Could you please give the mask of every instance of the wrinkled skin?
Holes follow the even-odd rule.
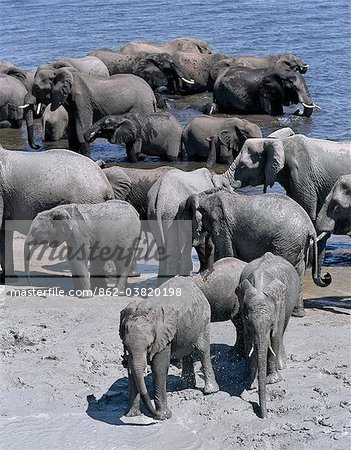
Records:
[[[254,69],[258,69],[275,68],[281,70],[290,70],[298,72],[305,74],[309,66],[305,62],[299,58],[293,55],[289,54],[285,54],[281,55],[277,55],[258,57],[253,56],[249,55],[239,57],[235,57],[235,65]]]
[[[236,329],[236,342],[233,349],[238,360],[244,357],[244,345],[242,323],[239,311],[239,301],[235,292],[236,287],[239,286],[240,276],[247,263],[235,258],[221,258],[213,264],[212,268],[205,270],[192,278],[195,283],[203,293],[209,302],[211,309],[211,322],[218,322],[231,320]]]
[[[302,206],[314,223],[326,197],[340,176],[351,173],[351,154],[350,143],[309,138],[303,135],[294,135],[283,139],[251,139],[246,141],[241,151],[226,175],[234,188],[244,187],[249,185],[253,186],[264,185],[264,191],[268,186],[272,187],[276,181],[286,190],[286,194]]]
[[[210,152],[209,139],[214,136],[215,154],[214,162],[225,164],[231,164],[241,149],[246,139],[256,137],[262,137],[262,134],[258,126],[244,119],[234,118],[221,118],[215,117],[199,116],[191,120],[186,126],[183,131],[183,139],[186,152],[189,160],[203,161],[208,159]]]
[[[310,117],[315,107],[312,101],[305,81],[302,75],[298,72],[274,69],[254,69],[231,66],[220,73],[214,85],[213,94],[213,100],[217,108],[218,112],[228,113],[251,114],[266,114],[274,116],[279,116],[283,114],[283,106],[289,106],[293,104],[303,103],[304,107],[303,112],[296,111],[295,114]]]
[[[0,121],[8,121],[12,128],[20,128],[22,123],[23,115],[23,109],[19,108],[24,104],[24,101],[27,91],[21,81],[12,76],[4,74],[0,74]]]
[[[162,161],[176,161],[181,152],[182,138],[182,128],[180,124],[173,115],[160,111],[142,115],[131,113],[123,115],[117,116],[110,115],[106,116],[95,123],[85,131],[84,136],[85,140],[90,143],[97,138],[106,138],[112,144],[126,144],[127,158],[129,162],[137,162],[140,153],[153,156],[159,156]]]
[[[31,89],[33,83],[34,75],[32,72],[20,68],[8,61],[0,61],[0,74],[5,74],[13,77],[18,79],[24,85],[27,90],[27,91]]]
[[[0,162],[2,169],[0,185],[0,222],[7,220],[22,221],[12,225],[16,231],[27,234],[28,226],[23,221],[32,221],[38,213],[52,208],[63,203],[100,203],[114,198],[112,188],[102,170],[92,161],[68,150],[55,149],[40,153],[16,152],[5,150],[0,145]],[[9,230],[7,237],[6,255],[7,259],[6,266],[7,276],[13,276],[12,234]],[[1,265],[4,273],[5,262],[4,241],[4,223],[1,230],[0,249]]]
[[[159,262],[159,270],[158,274],[159,278],[167,278],[178,274],[183,275],[189,275],[192,269],[192,264],[187,255],[192,246],[191,237],[191,222],[189,230],[189,224],[178,223],[177,216],[179,208],[184,201],[192,194],[199,193],[215,187],[223,187],[230,189],[229,181],[221,176],[212,174],[208,169],[203,168],[188,172],[184,172],[178,169],[174,169],[164,174],[162,178],[154,184],[148,193],[147,205],[148,209],[147,215],[157,247],[162,252],[163,256]],[[203,244],[199,244],[197,250],[199,254],[202,270],[208,267],[202,263],[203,259],[200,248]],[[187,256],[184,262],[183,255]],[[187,217],[181,217],[182,221]],[[185,237],[181,236],[184,232]]]
[[[184,38],[175,39],[165,44],[154,44],[146,42],[133,42],[126,44],[120,48],[120,52],[128,54],[132,54],[140,52],[155,53],[166,53],[173,54],[178,51],[198,52],[199,53],[208,54],[212,53],[210,45],[206,42],[198,39],[188,38]]]
[[[283,336],[288,323],[294,309],[298,305],[300,284],[299,278],[293,266],[283,258],[266,252],[262,257],[251,262],[243,269],[240,279],[240,283],[236,291],[240,304],[240,311],[244,332],[244,339],[246,350],[246,356],[250,365],[249,369],[248,386],[251,386],[258,371],[258,392],[262,418],[267,417],[266,394],[266,383],[274,383],[283,379],[277,369],[284,369],[286,362],[286,358],[283,341]]]
[[[63,106],[61,106],[55,111],[51,111],[51,104],[48,104],[45,109],[42,116],[43,140],[46,141],[57,141],[65,138],[68,135],[66,135],[68,123],[68,116],[67,112]]]
[[[115,287],[120,292],[124,291],[127,282],[127,278],[138,242],[141,226],[138,215],[134,208],[126,202],[118,200],[111,201],[98,204],[81,204],[61,205],[47,211],[39,213],[33,221],[30,228],[26,239],[24,248],[26,272],[29,278],[30,249],[33,245],[48,244],[52,247],[56,247],[65,242],[68,248],[68,258],[77,295],[81,295],[81,291],[99,288],[106,289],[107,287],[104,265],[106,261],[112,260],[116,266],[117,280]],[[92,248],[97,248],[98,251],[88,252]],[[88,265],[90,260],[90,276]]]
[[[323,279],[320,275],[320,266],[318,265],[317,238],[313,224],[304,210],[295,202],[286,196],[278,194],[271,194],[248,196],[217,189],[208,192],[204,192],[190,196],[183,207],[183,217],[191,217],[193,225],[193,244],[196,245],[202,238],[204,234],[209,236],[214,246],[214,261],[227,257],[235,257],[247,262],[251,261],[269,251],[288,260],[295,268],[300,278],[300,296],[299,309],[296,314],[303,315],[302,287],[306,264],[306,259],[311,240],[313,244],[313,281],[320,286],[330,285],[331,279],[327,273]],[[191,255],[189,251],[185,257],[191,262]],[[261,223],[260,227],[254,226]],[[285,218],[289,216],[289,222]]]
[[[219,389],[215,379],[210,356],[210,307],[205,297],[191,278],[176,277],[163,284],[160,288],[170,295],[147,298],[141,301],[138,305],[134,301],[121,311],[120,326],[119,331],[128,359],[129,395],[129,406],[126,416],[136,416],[141,414],[140,407],[140,399],[142,399],[148,411],[155,419],[164,420],[171,417],[171,411],[167,408],[166,381],[171,356],[178,359],[182,358],[182,379],[184,388],[195,388],[195,377],[192,359],[192,353],[195,349],[199,355],[205,380],[204,394],[216,393]],[[155,407],[151,402],[144,380],[144,371],[147,365],[147,358],[151,364],[154,388],[154,395]],[[177,288],[181,295],[175,295]]]
[[[133,75],[117,75],[106,78],[98,78],[76,72],[72,72],[66,68],[54,70],[50,81],[44,77],[41,84],[35,80],[33,88],[34,103],[51,101],[51,111],[56,111],[60,106],[64,106],[68,114],[68,140],[69,148],[89,157],[90,151],[90,146],[84,139],[84,131],[96,121],[109,114],[122,114],[128,112],[148,113],[156,110],[156,99],[151,89],[145,81]],[[29,141],[30,137],[28,132]]]

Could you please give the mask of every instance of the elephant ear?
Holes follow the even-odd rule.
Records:
[[[152,360],[155,354],[162,352],[172,341],[176,333],[177,321],[177,315],[175,310],[171,308],[164,309],[162,305],[153,309],[153,318],[155,325],[155,339],[150,349],[150,359]]]
[[[264,288],[263,293],[270,299],[274,302],[275,306],[275,312],[273,326],[273,336],[277,334],[279,324],[281,320],[285,320],[285,299],[286,287],[284,283],[277,279],[274,279],[269,285]]]
[[[264,188],[264,192],[266,192],[267,186],[272,187],[276,180],[277,174],[284,168],[285,162],[285,156],[283,142],[278,139],[267,139],[264,144],[266,155],[265,178]]]
[[[192,194],[194,195],[189,196],[187,200],[184,208],[187,212],[192,221],[192,234],[193,242],[198,241],[200,237],[202,230],[202,215],[198,208],[199,208],[199,198],[197,194]]]
[[[62,68],[55,71],[55,77],[53,81],[53,86],[51,94],[51,111],[57,110],[59,106],[63,105],[71,92],[74,80],[72,72],[66,68]]]
[[[132,301],[134,302],[131,302],[121,311],[120,316],[119,335],[122,341],[124,341],[125,335],[125,327],[126,323],[130,317],[134,314],[137,308],[137,304],[136,301]]]
[[[115,144],[119,144],[133,142],[139,137],[140,130],[135,121],[131,121],[130,119],[125,119],[120,121],[117,125],[116,129],[111,139],[110,138],[110,143]]]
[[[27,75],[25,71],[19,68],[15,67],[11,67],[6,71],[7,75],[12,76],[22,82],[23,82],[27,79]]]
[[[235,290],[235,292],[239,300],[241,307],[242,308],[245,303],[245,298],[250,297],[251,297],[256,294],[257,290],[256,289],[250,282],[248,279],[244,279],[237,287]]]
[[[275,70],[266,75],[262,80],[259,89],[260,94],[265,98],[270,100],[274,100],[276,102],[281,102],[283,98],[283,90],[281,84],[281,78],[279,74]]]
[[[225,128],[220,131],[218,135],[219,141],[224,145],[230,150],[233,150],[237,148],[237,143],[238,137],[236,133],[236,127],[232,128]]]

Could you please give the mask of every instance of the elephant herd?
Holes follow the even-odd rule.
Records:
[[[235,354],[247,361],[247,385],[251,386],[257,373],[261,417],[267,417],[266,384],[279,381],[286,362],[283,335],[291,315],[304,316],[302,286],[306,268],[311,264],[313,281],[322,288],[333,282],[329,274],[320,275],[327,240],[331,234],[351,234],[351,143],[310,138],[285,127],[264,138],[259,127],[245,119],[199,115],[182,128],[171,112],[160,110],[164,94],[186,95],[211,90],[214,102],[204,108],[210,112],[281,115],[283,106],[302,103],[304,115],[309,116],[317,106],[312,102],[303,75],[309,66],[293,55],[262,57],[235,57],[214,53],[206,42],[188,38],[179,38],[162,45],[133,41],[118,50],[99,49],[82,58],[65,58],[40,66],[34,75],[6,62],[0,63],[0,118],[18,129],[24,117],[27,124],[28,140],[31,147],[38,148],[34,138],[34,118],[42,115],[44,136],[67,133],[69,150],[59,149],[40,152],[13,152],[0,147],[0,259],[3,279],[16,280],[12,248],[13,232],[18,231],[27,235],[24,248],[24,264],[29,280],[32,248],[44,244],[54,247],[66,243],[76,294],[95,289],[107,290],[106,260],[114,262],[117,278],[115,289],[124,293],[129,275],[139,272],[134,261],[143,224],[152,235],[160,255],[158,273],[160,285],[153,296],[130,304],[121,312],[120,329],[129,375],[129,416],[140,415],[140,398],[153,418],[164,420],[170,417],[166,395],[166,379],[171,357],[182,360],[183,387],[194,387],[193,351],[199,354],[205,381],[204,394],[210,394],[219,391],[210,359],[210,322],[231,320],[236,328]],[[89,144],[101,136],[114,144],[125,143],[129,161],[137,161],[141,153],[159,156],[162,161],[175,161],[178,157],[207,162],[207,167],[188,172],[168,166],[151,169],[128,168],[119,166],[105,167],[103,162],[89,159]],[[154,382],[154,405],[149,397],[143,374],[149,360]],[[264,189],[261,195],[248,195],[236,190],[244,187],[261,185]],[[193,277],[192,248],[199,256],[200,272]],[[216,174],[211,168],[216,161],[229,165],[224,173]],[[266,192],[276,183],[280,183],[287,195]],[[96,246],[120,251],[96,256]]]

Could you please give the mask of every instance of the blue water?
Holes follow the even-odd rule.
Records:
[[[1,38],[0,59],[7,59],[20,66],[34,71],[38,65],[62,56],[80,57],[97,48],[106,47],[118,48],[127,42],[134,40],[144,40],[161,43],[180,36],[196,37],[208,41],[215,51],[236,55],[250,54],[261,55],[284,53],[296,54],[310,65],[306,78],[313,100],[323,109],[314,113],[310,119],[291,116],[288,112],[280,119],[264,117],[255,119],[266,134],[281,125],[289,125],[297,132],[301,132],[309,136],[339,140],[351,140],[350,87],[351,74],[350,51],[350,29],[351,3],[343,0],[326,1],[322,0],[284,2],[275,0],[233,1],[228,0],[166,1],[124,0],[99,2],[95,0],[75,1],[63,0],[37,1],[15,0],[0,1],[1,18],[0,23]],[[199,113],[192,105],[211,100],[211,94],[177,100],[175,114],[183,124]],[[103,140],[97,140],[92,146],[92,157],[117,162],[124,158],[124,149],[117,149]],[[0,130],[0,141],[4,147],[16,149],[29,149],[26,142],[25,130]],[[41,129],[38,123],[37,132]]]

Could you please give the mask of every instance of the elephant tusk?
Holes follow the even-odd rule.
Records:
[[[210,115],[211,115],[215,112],[216,108],[217,107],[213,104],[210,109],[209,114]]]
[[[306,108],[314,108],[318,110],[321,110],[321,107],[320,107],[314,103],[311,105],[307,105],[307,104],[302,102],[301,104]]]
[[[316,104],[314,102],[313,104],[314,108],[318,110],[321,110],[322,108]]]
[[[309,65],[308,64],[300,66],[305,69],[308,69],[309,67]]]
[[[30,106],[30,105],[28,102],[27,104],[19,106],[17,107],[20,109],[24,109]]]
[[[269,348],[269,349],[276,358],[276,354],[270,345]]]
[[[250,358],[253,353],[254,351],[254,346],[253,345],[249,353],[249,356]]]
[[[330,232],[322,232],[317,238],[317,242],[321,240],[326,236],[330,237],[328,236],[330,236]]]
[[[192,80],[185,79],[187,78],[182,77],[181,79],[188,84],[193,84],[191,85],[195,84],[195,81],[191,79]]]
[[[42,104],[40,103],[37,105],[36,114],[39,115],[41,108]]]

